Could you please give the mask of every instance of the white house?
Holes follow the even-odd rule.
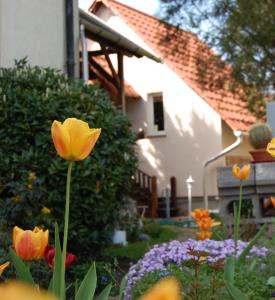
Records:
[[[203,61],[214,55],[212,51],[192,34],[169,25],[156,18],[113,0],[96,0],[91,4],[90,11],[104,21],[111,27],[145,49],[162,59],[162,63],[157,63],[147,58],[124,58],[124,67],[125,79],[140,98],[126,101],[126,111],[129,116],[136,131],[143,130],[146,138],[138,140],[139,168],[143,171],[158,178],[159,196],[168,184],[171,176],[175,176],[177,181],[177,197],[186,197],[187,191],[185,182],[190,174],[195,181],[192,195],[201,199],[203,192],[203,163],[219,153],[235,141],[234,130],[246,132],[248,128],[256,119],[249,114],[245,103],[242,99],[243,94],[241,88],[234,92],[230,88],[232,81],[229,67],[225,66],[224,71],[220,71],[214,64],[209,69],[204,68]],[[229,161],[249,160],[248,150],[250,146],[246,136],[241,145],[230,153],[208,166],[206,182],[208,195],[217,196],[216,175],[216,169]],[[166,42],[167,31],[173,32],[172,38]],[[203,78],[199,72],[206,71]],[[222,83],[225,74],[228,78]]]
[[[229,66],[222,73],[213,65],[209,70],[204,67],[204,61],[213,56],[213,52],[192,34],[175,28],[155,18],[113,0],[91,0],[90,15],[78,9],[76,0],[0,0],[0,67],[11,67],[15,60],[27,56],[31,65],[49,66],[54,67],[75,77],[79,76],[79,50],[83,50],[83,43],[80,48],[80,24],[84,25],[84,31],[86,38],[100,43],[101,47],[97,48],[92,44],[88,57],[90,64],[89,73],[91,81],[98,80],[109,92],[113,100],[118,102],[129,116],[135,131],[144,131],[145,138],[138,141],[137,150],[139,157],[139,169],[150,175],[156,175],[158,182],[158,195],[160,196],[173,175],[177,181],[177,197],[184,198],[187,194],[185,181],[191,174],[195,182],[192,194],[200,200],[203,194],[203,164],[235,141],[234,131],[239,130],[245,132],[255,120],[248,112],[245,102],[241,99],[243,94],[240,87],[236,93],[230,90],[232,80]],[[207,191],[209,196],[217,196],[216,179],[216,169],[230,160],[231,162],[249,158],[248,151],[250,146],[246,137],[241,145],[226,156],[208,165],[206,181]],[[167,42],[167,31],[173,34],[171,39]],[[228,78],[221,83],[225,74]],[[115,68],[110,67],[111,60]]]

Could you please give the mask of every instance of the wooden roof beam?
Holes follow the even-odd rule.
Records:
[[[115,79],[104,70],[91,56],[90,54],[89,56],[89,60],[91,67],[93,67],[106,79],[111,83],[118,89],[120,88],[120,86]]]

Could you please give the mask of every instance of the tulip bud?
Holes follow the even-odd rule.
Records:
[[[102,130],[100,129],[89,128],[88,123],[75,118],[68,118],[62,123],[57,121],[53,121],[51,129],[52,137],[58,155],[67,160],[73,161],[77,161],[85,159],[89,155],[93,148]]]
[[[30,285],[23,283],[15,281],[8,281],[5,283],[1,283],[0,286],[0,290],[1,300],[59,300],[53,295],[52,295],[45,291],[40,290]]]
[[[232,168],[232,175],[236,178],[240,180],[245,180],[249,178],[250,174],[250,172],[251,168],[249,164],[244,165],[241,169],[236,163]]]
[[[49,234],[48,230],[44,231],[36,226],[33,231],[29,230],[23,230],[16,226],[15,226],[13,230],[13,246],[18,256],[25,260],[35,260],[39,259],[44,256],[45,249],[48,244]]]
[[[155,300],[180,300],[182,299],[180,285],[176,279],[172,277],[168,277],[168,278],[163,279],[158,282],[143,295],[139,300],[150,300],[154,299]]]

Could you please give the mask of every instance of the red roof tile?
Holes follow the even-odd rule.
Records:
[[[202,98],[215,110],[219,113],[222,119],[234,130],[238,130],[247,131],[250,125],[256,121],[255,117],[250,114],[247,108],[247,104],[244,100],[244,93],[240,87],[232,91],[233,80],[230,67],[224,64],[216,54],[205,44],[194,35],[181,29],[179,29],[156,18],[113,0],[96,0],[92,5],[90,10],[95,13],[98,5],[102,3],[125,21],[156,53],[168,66],[172,69]],[[221,70],[216,64],[221,64],[225,67]],[[170,39],[167,40],[168,33],[170,33]],[[212,58],[212,63],[208,63]]]

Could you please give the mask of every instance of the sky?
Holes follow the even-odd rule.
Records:
[[[127,5],[137,9],[151,15],[153,15],[157,13],[158,7],[159,5],[158,0],[120,0],[118,1]],[[94,0],[79,0],[79,7],[85,10],[87,10],[93,1]]]

